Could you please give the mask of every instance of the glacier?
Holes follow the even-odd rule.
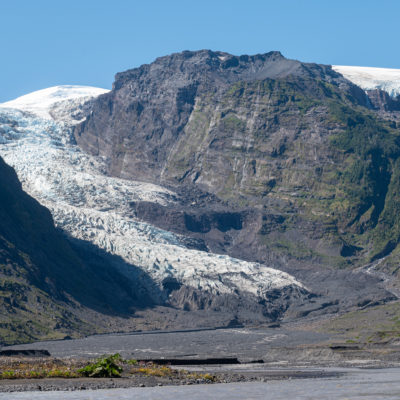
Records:
[[[379,89],[387,92],[390,96],[395,98],[400,95],[400,69],[379,68],[369,67],[345,66],[333,65],[332,68],[337,72],[343,75],[344,77],[363,89],[364,91]]]
[[[136,201],[148,201],[166,205],[177,202],[177,194],[170,190],[153,184],[131,181],[107,176],[105,160],[85,153],[77,147],[72,131],[73,124],[81,120],[80,110],[94,98],[107,90],[87,87],[62,86],[39,91],[0,105],[0,156],[15,169],[25,191],[50,210],[53,216],[56,226],[65,231],[70,237],[90,242],[109,253],[120,256],[126,263],[136,266],[151,277],[158,290],[162,292],[164,282],[169,279],[187,287],[216,295],[228,294],[237,297],[241,294],[249,294],[260,299],[267,299],[269,291],[289,287],[304,293],[309,290],[291,275],[276,269],[252,262],[248,262],[230,257],[186,248],[184,238],[179,235],[158,228],[135,218],[128,203]],[[155,293],[157,289],[147,288]]]

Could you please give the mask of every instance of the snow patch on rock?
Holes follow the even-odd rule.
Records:
[[[333,65],[332,68],[337,72],[341,74],[346,78],[364,90],[373,90],[378,89],[386,91],[391,97],[396,97],[400,95],[400,69],[377,68],[371,67],[345,66]]]
[[[44,119],[53,119],[52,110],[55,109],[66,108],[67,110],[85,102],[109,91],[110,90],[95,87],[72,85],[60,85],[36,91],[7,102],[0,104],[0,108],[11,108],[31,113]]]

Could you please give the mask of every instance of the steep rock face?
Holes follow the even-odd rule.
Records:
[[[375,109],[392,112],[395,111],[400,111],[400,95],[395,98],[391,97],[387,92],[379,89],[369,90],[368,89],[367,93],[372,105]]]
[[[76,138],[80,146],[91,153],[108,157],[110,163],[109,170],[111,174],[121,177],[162,181],[164,177],[164,171],[169,164],[171,150],[175,149],[181,138],[189,136],[186,131],[189,118],[193,119],[197,110],[205,104],[212,107],[210,100],[219,102],[221,97],[225,97],[231,86],[237,82],[250,82],[284,78],[290,76],[306,79],[324,80],[339,85],[358,96],[361,102],[365,100],[365,94],[327,66],[300,63],[294,60],[287,60],[278,52],[273,52],[262,55],[237,57],[226,53],[205,50],[197,52],[185,52],[157,59],[154,63],[121,73],[117,75],[111,92],[97,99],[88,118],[76,130]],[[205,126],[199,126],[196,130],[198,136]],[[211,121],[203,121],[205,125]],[[203,123],[196,120],[196,124]]]
[[[330,67],[289,60],[275,52],[254,56],[234,56],[221,52],[199,51],[176,54],[158,59],[152,64],[117,74],[112,91],[96,99],[86,120],[75,129],[76,142],[86,151],[105,158],[110,175],[162,184],[179,191],[199,190],[216,196],[205,208],[220,213],[243,215],[241,229],[218,230],[218,222],[211,222],[206,210],[200,211],[193,196],[187,195],[184,215],[172,212],[170,207],[156,209],[146,204],[133,204],[132,209],[136,216],[154,224],[204,240],[210,248],[252,261],[274,263],[281,268],[298,273],[313,290],[324,282],[334,291],[346,277],[345,272],[325,273],[329,267],[342,268],[364,265],[388,254],[398,245],[399,237],[396,196],[398,184],[399,128],[395,121],[382,118],[372,110],[371,102],[364,90],[356,86]],[[311,275],[300,271],[318,271]],[[353,289],[349,288],[348,296],[354,295]]]

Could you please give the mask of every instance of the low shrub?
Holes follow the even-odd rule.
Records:
[[[120,377],[123,370],[119,363],[123,362],[119,353],[106,357],[100,358],[95,362],[88,365],[76,371],[83,376],[90,377]]]

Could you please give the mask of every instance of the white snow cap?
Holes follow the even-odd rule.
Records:
[[[380,89],[386,91],[392,97],[400,96],[400,69],[379,68],[369,67],[347,66],[332,65],[332,69],[341,74],[346,78],[363,89],[368,90]]]
[[[60,85],[36,91],[4,103],[0,103],[0,107],[5,108],[11,108],[32,113],[44,119],[51,119],[51,116],[49,112],[56,103],[72,100],[93,98],[109,91],[109,90],[101,88],[87,86],[69,85]]]

